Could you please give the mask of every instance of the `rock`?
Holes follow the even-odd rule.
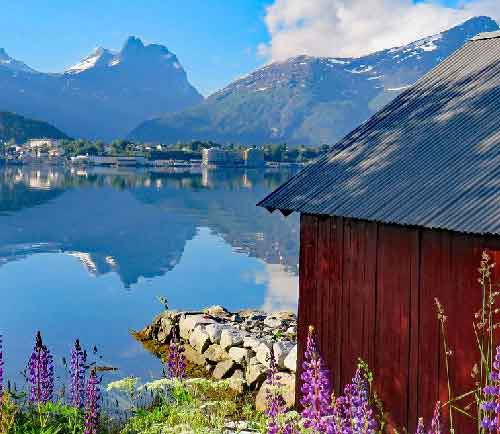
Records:
[[[284,361],[284,367],[289,370],[293,372],[296,372],[297,364],[297,345],[295,345],[290,351]]]
[[[210,338],[208,334],[205,330],[204,326],[197,325],[195,328],[190,337],[189,342],[191,346],[195,348],[198,352],[203,353],[209,346],[211,342]]]
[[[252,336],[248,336],[244,338],[243,345],[246,348],[250,348],[256,353],[259,346],[264,343],[266,345],[270,348],[270,344],[263,340]]]
[[[219,324],[210,324],[205,327],[205,330],[209,336],[212,343],[217,344],[221,343],[220,342],[221,335],[223,328],[224,327]]]
[[[207,318],[202,314],[195,314],[193,315],[186,315],[182,316],[179,322],[179,327],[180,337],[185,340],[189,340],[191,334],[197,325],[206,325],[215,323],[214,319]]]
[[[230,316],[230,320],[234,323],[239,323],[243,322],[243,318],[240,317],[238,313],[236,313]]]
[[[236,369],[231,377],[230,376],[229,383],[229,387],[233,390],[239,394],[243,393],[245,389],[245,383],[244,374],[242,370],[238,369]]]
[[[218,380],[230,377],[232,373],[233,373],[235,368],[235,364],[233,360],[228,359],[220,362],[216,365],[214,370],[212,374],[213,377]]]
[[[145,327],[139,332],[142,337],[146,339],[155,339],[155,330],[154,323]]]
[[[294,346],[294,344],[290,342],[286,341],[282,341],[276,342],[273,346],[275,361],[277,366],[282,369],[286,367],[284,363],[286,358]]]
[[[215,305],[204,309],[203,312],[208,315],[218,317],[224,317],[229,316],[231,315],[229,311],[223,307],[219,305]]]
[[[236,347],[231,347],[229,350],[229,357],[238,364],[242,365],[243,364],[247,362],[250,358],[250,350],[248,349]]]
[[[266,378],[267,372],[267,368],[263,364],[259,363],[256,357],[252,358],[247,366],[245,374],[246,380],[248,386],[253,387],[260,385]]]
[[[220,345],[214,344],[209,346],[207,350],[204,352],[204,356],[205,356],[207,360],[218,363],[219,362],[229,359],[229,355],[228,354]]]
[[[162,329],[160,329],[157,334],[157,338],[156,338],[158,342],[163,344],[168,342],[170,337],[170,333],[165,331]]]
[[[222,434],[255,434],[258,432],[254,429],[249,428],[249,423],[247,422],[239,421],[237,422],[231,421],[226,423],[224,430]]]
[[[286,404],[287,408],[293,408],[295,404],[295,375],[286,373],[279,373],[280,379],[279,381],[281,385],[280,392],[284,399]],[[255,403],[257,411],[265,411],[266,407],[266,396],[270,387],[271,387],[266,380],[262,386],[257,394]]]
[[[206,358],[191,346],[186,344],[185,346],[184,344],[184,354],[187,360],[188,361],[194,364],[199,365],[201,366],[206,364]]]
[[[270,328],[275,329],[279,329],[285,326],[285,322],[282,320],[277,318],[271,317],[267,317],[264,321],[264,325],[265,325]]]
[[[242,334],[236,331],[226,328],[221,332],[220,344],[222,348],[226,350],[233,346],[237,346],[243,344],[244,339]]]
[[[257,348],[256,353],[256,357],[258,361],[259,362],[266,367],[270,367],[270,355],[271,353],[269,345],[266,343],[261,343]]]
[[[250,310],[243,310],[239,312],[239,316],[242,318],[247,320],[262,321],[266,318],[266,313],[262,311]]]
[[[271,316],[274,318],[279,319],[285,321],[296,321],[297,317],[296,314],[290,311],[280,311],[276,312],[273,312]]]

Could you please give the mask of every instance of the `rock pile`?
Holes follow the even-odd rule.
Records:
[[[260,311],[248,310],[230,312],[219,306],[214,306],[199,312],[165,311],[156,317],[141,333],[145,338],[153,340],[160,344],[168,344],[175,334],[184,346],[187,360],[196,365],[203,366],[214,379],[231,379],[232,387],[242,392],[245,390],[258,391],[256,407],[263,409],[267,372],[270,362],[271,347],[274,351],[274,357],[279,370],[287,404],[293,407],[295,398],[295,376],[297,361],[297,348],[296,341],[297,325],[296,314],[289,312],[264,313]]]

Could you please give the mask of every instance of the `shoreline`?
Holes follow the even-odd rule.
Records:
[[[295,406],[295,391],[297,356],[297,319],[295,313],[286,311],[266,313],[258,310],[245,310],[231,312],[220,306],[212,306],[200,311],[184,311],[166,310],[157,315],[152,321],[141,330],[132,334],[149,351],[164,361],[168,354],[168,346],[174,335],[185,349],[185,354],[188,364],[188,376],[193,377],[200,377],[218,380],[229,380],[232,388],[240,394],[249,393],[255,395],[255,404],[257,409],[264,408],[267,385],[266,380],[272,352],[273,353],[283,386],[286,403],[290,408]]]

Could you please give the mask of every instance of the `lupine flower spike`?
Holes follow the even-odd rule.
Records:
[[[169,348],[169,352],[167,364],[168,372],[168,377],[174,379],[182,380],[186,374],[186,360],[184,354],[184,348],[180,345],[174,331]]]
[[[280,429],[279,419],[286,409],[284,400],[280,390],[282,386],[280,382],[281,377],[278,375],[278,371],[275,360],[274,350],[271,347],[269,358],[270,366],[267,375],[266,400],[266,414],[268,418],[268,425],[267,434],[280,434]]]
[[[369,385],[361,370],[358,368],[351,383],[345,386],[344,391],[344,395],[335,399],[333,407],[336,432],[350,434],[374,434],[378,425],[369,402]]]
[[[97,434],[99,421],[100,402],[100,380],[97,376],[95,369],[92,369],[88,380],[85,395],[85,427],[84,434]]]
[[[423,418],[419,418],[418,421],[417,428],[415,434],[426,434],[425,432],[425,428],[423,420]]]
[[[3,357],[3,343],[2,336],[0,333],[0,401],[3,394],[3,368],[4,364]]]
[[[329,373],[319,352],[314,335],[314,327],[310,326],[307,338],[306,347],[302,369],[301,379],[302,383],[301,390],[302,397],[300,402],[303,407],[302,416],[304,420],[304,426],[311,429],[315,432],[323,433],[328,432],[334,432],[332,426],[333,420],[329,417],[332,413],[331,400],[332,389],[329,378]]]
[[[490,375],[490,384],[483,388],[483,392],[486,397],[488,397],[485,401],[481,403],[481,409],[483,413],[482,426],[486,432],[497,432],[500,428],[500,346],[497,346],[495,358],[493,365],[493,369]]]
[[[428,434],[443,434],[443,432],[441,424],[441,405],[440,401],[437,401],[435,407],[433,417],[431,423],[431,429]]]
[[[76,408],[83,408],[84,404],[85,388],[85,356],[78,339],[77,339],[71,353],[70,370],[70,404]]]
[[[29,376],[30,392],[29,401],[32,403],[45,403],[51,401],[52,399],[54,387],[54,376],[53,359],[51,353],[43,343],[41,333],[37,331],[35,345],[29,361]]]
[[[346,387],[345,394],[349,401],[349,413],[351,418],[350,422],[353,432],[356,433],[370,434],[374,433],[377,425],[374,415],[369,403],[369,386],[360,369],[357,370],[351,384]]]

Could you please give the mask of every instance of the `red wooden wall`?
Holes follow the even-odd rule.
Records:
[[[500,265],[500,242],[497,238],[472,236],[452,232],[414,228],[332,217],[301,215],[301,232],[299,316],[299,354],[304,353],[302,348],[309,324],[316,327],[320,348],[332,372],[336,392],[352,378],[359,356],[368,362],[375,375],[377,390],[382,398],[392,424],[400,428],[407,427],[413,432],[418,417],[422,416],[429,422],[436,400],[447,401],[446,377],[441,336],[433,297],[438,297],[446,310],[449,345],[453,352],[451,360],[451,378],[453,393],[456,397],[472,388],[471,370],[479,358],[472,325],[474,312],[481,306],[482,291],[477,281],[482,251],[487,248]],[[457,434],[472,432],[473,422],[455,413]]]

